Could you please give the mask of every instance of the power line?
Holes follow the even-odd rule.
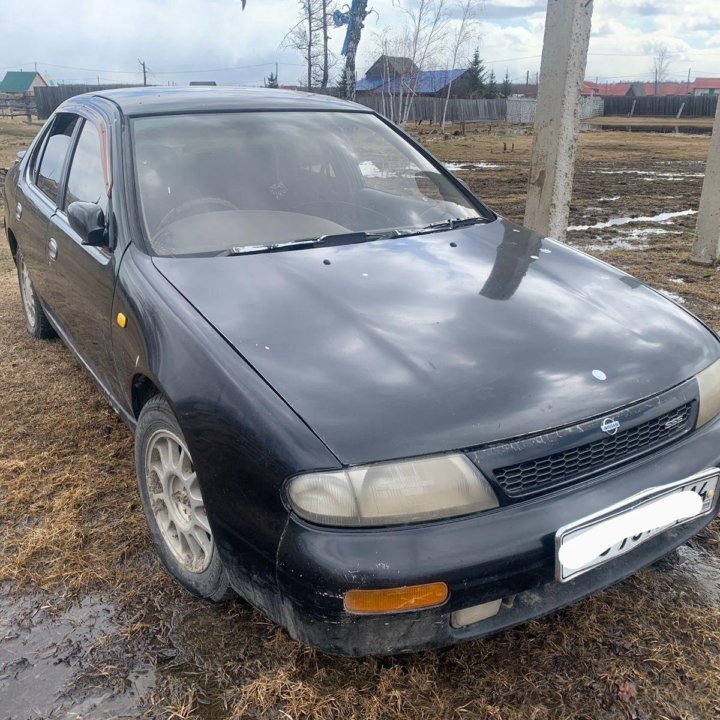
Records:
[[[263,67],[271,67],[275,65],[275,61],[269,61],[267,62],[248,65],[217,68],[197,68],[169,71],[152,71],[157,75],[182,74],[195,73],[229,71],[258,68]],[[140,71],[133,70],[120,70],[71,66],[59,64],[42,62],[38,61],[38,65],[49,67],[72,70],[95,73],[128,74],[137,75]],[[293,63],[280,61],[278,64],[284,66],[305,67],[305,63]],[[20,63],[0,69],[10,69],[26,65],[32,65],[33,63]]]

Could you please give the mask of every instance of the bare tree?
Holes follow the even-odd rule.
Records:
[[[329,41],[328,26],[328,20],[329,4],[328,0],[321,0],[321,23],[322,35],[323,57],[321,87],[323,89],[327,88],[329,77],[329,50],[328,45]]]
[[[482,0],[457,0],[456,5],[459,15],[459,23],[456,27],[453,37],[452,54],[450,60],[450,70],[453,71],[456,69],[459,56],[465,48],[470,40],[475,38],[481,1]],[[443,108],[443,112],[441,125],[444,130],[453,81],[452,76],[447,85],[447,91]]]
[[[353,0],[351,7],[351,17],[348,32],[346,58],[343,80],[343,84],[345,91],[345,98],[353,100],[355,96],[355,87],[356,57],[365,21],[369,13],[367,9],[367,0]]]
[[[386,28],[382,33],[375,36],[377,51],[383,59],[381,71],[382,84],[380,88],[382,107],[382,113],[392,121],[397,123],[401,122],[405,95],[404,90],[407,83],[407,78],[413,71],[412,66],[402,61],[402,64],[392,63],[390,59],[394,57],[400,57],[404,59],[409,47],[410,41],[407,30],[404,35],[395,33],[391,34]]]
[[[322,12],[324,4],[323,0],[300,0],[299,21],[288,33],[283,41],[284,45],[295,49],[302,53],[306,62],[306,77],[307,89],[311,88],[318,73],[322,74],[322,62],[323,48],[321,36],[322,30]]]
[[[407,122],[417,90],[422,72],[437,55],[441,49],[446,36],[446,29],[449,18],[449,0],[417,0],[415,5],[404,10],[410,22],[408,55],[417,69],[410,77],[406,86],[407,93],[403,111],[401,115],[401,122]]]
[[[668,47],[664,45],[655,45],[652,70],[654,76],[655,92],[658,96],[659,84],[666,82],[669,76],[670,66],[670,53]]]

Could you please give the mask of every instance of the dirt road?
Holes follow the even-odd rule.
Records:
[[[660,564],[589,600],[520,628],[444,651],[390,659],[350,660],[331,658],[302,647],[241,602],[213,608],[189,597],[167,578],[151,548],[135,487],[131,435],[109,409],[82,368],[59,342],[37,343],[24,333],[14,269],[4,245],[0,251],[0,688],[0,720],[49,717],[284,718],[482,718],[504,720],[669,718],[681,720],[709,720],[720,715],[720,531],[717,525]],[[691,266],[687,261],[708,145],[707,137],[591,131],[582,137],[568,240],[674,296],[719,330],[718,271]],[[423,130],[420,138],[499,213],[521,221],[531,138],[502,128],[448,139]],[[0,122],[0,167],[7,167],[33,129],[20,120]]]

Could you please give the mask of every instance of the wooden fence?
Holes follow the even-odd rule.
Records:
[[[68,84],[51,87],[40,87],[35,89],[35,94],[37,105],[37,116],[42,119],[47,119],[62,102],[75,96],[89,92],[119,88],[132,87],[137,87],[134,85],[124,85],[120,84],[104,85],[93,85]]]
[[[656,117],[677,117],[682,105],[682,112],[680,117],[714,117],[717,107],[718,97],[709,95],[701,96],[649,96],[633,98],[629,97],[605,97],[604,116],[629,116]]]
[[[509,98],[507,99],[450,99],[448,106],[446,121],[453,123],[504,122],[515,124],[532,124],[535,118],[536,100],[531,98]],[[425,122],[440,124],[442,120],[445,99],[430,97],[416,97],[412,103],[408,119],[411,122]],[[397,116],[398,99],[389,95],[366,95],[357,97],[356,101],[391,119]],[[580,116],[586,118],[603,115],[603,100],[597,97],[581,99]]]
[[[33,115],[37,114],[35,98],[30,94],[26,93],[18,94],[14,93],[12,94],[0,94],[0,117],[6,117],[25,116],[30,123]]]
[[[474,122],[504,122],[506,118],[506,101],[502,99],[487,100],[481,99],[449,99],[446,120],[451,123]],[[441,98],[429,97],[416,97],[412,102],[408,118],[409,122],[420,122],[424,121],[434,124],[439,124],[442,120],[445,100]],[[398,115],[400,99],[396,96],[388,95],[363,95],[357,97],[356,101],[391,119]],[[407,98],[403,98],[403,103],[407,102]]]

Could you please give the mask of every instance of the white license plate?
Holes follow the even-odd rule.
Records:
[[[560,528],[556,534],[556,578],[564,582],[630,551],[639,545],[671,527],[694,519],[712,511],[720,480],[720,468],[711,468],[689,478],[667,485],[649,489],[613,506]]]

